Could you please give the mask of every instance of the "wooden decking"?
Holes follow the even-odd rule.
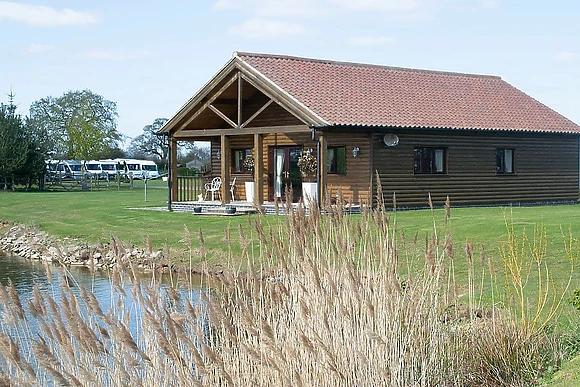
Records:
[[[171,207],[173,212],[186,212],[203,215],[238,215],[259,213],[259,210],[252,203],[241,201],[235,201],[225,205],[217,201],[186,201],[182,202],[173,202]],[[266,202],[261,207],[261,211],[265,214],[271,214],[286,215],[286,208],[284,203],[280,203]],[[361,209],[360,206],[351,206],[346,209],[346,213],[360,213]],[[292,207],[294,211],[301,204],[297,203],[293,203]]]

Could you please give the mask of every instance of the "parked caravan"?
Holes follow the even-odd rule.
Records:
[[[82,169],[82,165],[79,161],[73,160],[63,160],[62,163],[64,163],[70,171],[73,179],[77,180],[81,180],[83,174]]]
[[[48,160],[46,163],[50,178],[55,178],[69,180],[81,180],[82,176],[82,170],[80,161],[70,160]]]
[[[64,179],[68,179],[72,178],[72,174],[70,170],[59,160],[46,160],[46,164],[48,175],[51,179],[56,178]]]
[[[147,160],[129,159],[117,159],[115,160],[123,166],[126,174],[131,174],[134,179],[154,179],[159,177],[159,174],[157,166],[155,162]]]
[[[159,174],[157,165],[155,162],[147,160],[140,160],[142,170],[144,175],[149,179],[155,179],[159,177]]]
[[[123,159],[122,161],[126,166],[128,175],[129,174],[131,174],[134,179],[143,179],[143,169],[142,171],[140,160],[127,159]]]
[[[106,174],[107,175],[105,171],[103,171],[102,166],[100,162],[95,160],[87,160],[89,161],[84,161],[84,167],[87,173],[88,172],[94,178],[102,179],[106,178]]]
[[[114,178],[117,174],[117,167],[118,161],[108,159],[110,160],[99,160],[100,165],[101,163],[101,168],[104,173],[106,173],[109,178]]]

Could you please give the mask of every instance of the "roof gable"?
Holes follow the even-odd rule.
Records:
[[[479,129],[544,132],[580,133],[579,126],[496,76],[490,76],[431,71],[352,63],[328,61],[294,57],[236,52],[233,57],[239,58],[248,69],[270,83],[318,117],[327,125],[380,126],[430,128]]]
[[[188,136],[187,132],[211,129],[229,128],[240,129],[247,127],[261,126],[260,114],[265,113],[275,117],[277,125],[322,125],[326,123],[313,112],[265,77],[252,67],[247,65],[239,57],[235,56],[213,77],[160,129],[160,133],[170,132],[181,137]]]

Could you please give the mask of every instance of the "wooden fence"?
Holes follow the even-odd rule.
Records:
[[[200,176],[177,176],[177,201],[197,201],[200,194],[204,195],[204,179]]]

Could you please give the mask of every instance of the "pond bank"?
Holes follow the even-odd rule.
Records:
[[[13,254],[31,260],[55,263],[63,265],[82,266],[93,268],[111,268],[119,262],[131,262],[141,269],[155,270],[168,269],[169,265],[163,260],[164,256],[161,250],[149,250],[128,245],[113,237],[110,242],[91,245],[72,238],[58,238],[36,228],[0,220],[0,249],[9,254]]]

